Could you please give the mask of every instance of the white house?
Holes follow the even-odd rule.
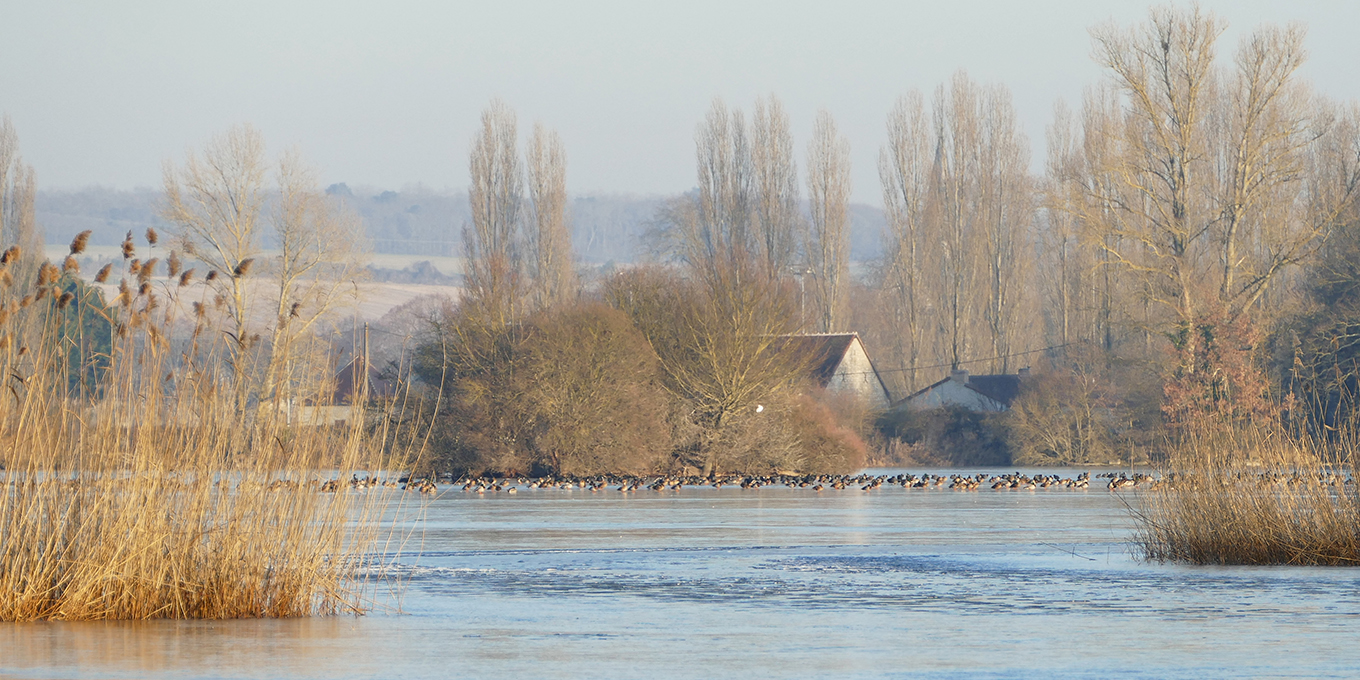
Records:
[[[890,394],[871,360],[859,335],[851,333],[804,334],[787,336],[792,348],[809,362],[811,376],[818,385],[830,392],[855,394],[862,398],[872,409],[887,409],[891,403]]]

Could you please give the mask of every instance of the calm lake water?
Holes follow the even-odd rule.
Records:
[[[1128,546],[1133,527],[1125,500],[1136,505],[1138,492],[1111,493],[1093,483],[1088,491],[843,490],[705,488],[635,493],[546,490],[480,496],[450,489],[410,519],[409,556],[401,559],[403,613],[307,620],[0,625],[0,678],[306,677],[313,678],[1124,677],[1357,677],[1360,669],[1360,570],[1313,568],[1204,568],[1141,563]]]

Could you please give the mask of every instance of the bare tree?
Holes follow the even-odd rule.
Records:
[[[843,307],[848,285],[850,168],[848,140],[838,134],[833,118],[827,111],[820,111],[816,119],[808,154],[808,180],[810,213],[809,256],[819,308],[818,324],[823,333],[838,330],[843,320]]]
[[[937,89],[929,115],[920,94],[913,92],[899,100],[888,116],[888,144],[881,150],[879,166],[888,228],[885,234],[884,259],[877,273],[891,329],[880,342],[892,348],[894,358],[905,374],[897,386],[910,390],[936,375],[917,375],[924,366],[986,364],[994,371],[1009,372],[1013,356],[1036,343],[1042,329],[1035,321],[1033,285],[1034,221],[1033,184],[1028,172],[1027,143],[1017,123],[1009,92],[1002,86],[980,86],[961,71]]]
[[[683,196],[664,205],[655,219],[666,250],[685,263],[688,279],[642,270],[617,277],[605,288],[608,302],[627,313],[642,330],[660,358],[667,388],[688,407],[690,424],[698,433],[695,463],[706,476],[733,459],[733,441],[753,442],[739,435],[758,406],[777,396],[803,373],[800,360],[785,353],[783,336],[798,330],[795,297],[778,269],[788,256],[794,190],[788,186],[794,171],[788,157],[786,124],[776,104],[758,106],[757,125],[763,150],[759,151],[762,176],[753,170],[752,151],[742,116],[717,100],[696,133],[698,196]]]
[[[1312,102],[1306,87],[1294,76],[1306,58],[1303,27],[1296,25],[1285,27],[1264,26],[1244,39],[1234,59],[1235,65],[1219,107],[1218,174],[1215,211],[1220,267],[1219,300],[1239,310],[1251,309],[1268,289],[1280,269],[1299,261],[1322,240],[1351,196],[1332,196],[1315,204],[1302,216],[1295,214],[1294,199],[1303,192],[1310,192],[1307,168],[1312,147],[1323,138],[1345,134],[1334,122],[1327,108]],[[1349,154],[1326,162],[1354,163],[1354,149]],[[1335,177],[1323,181],[1335,183]]]
[[[177,227],[183,248],[210,268],[223,299],[230,325],[229,365],[237,379],[239,388],[244,390],[247,371],[245,355],[249,339],[251,292],[246,279],[262,248],[262,211],[267,198],[266,183],[267,165],[262,135],[253,127],[241,125],[211,139],[200,154],[189,151],[182,169],[167,161],[164,170],[165,203],[162,212],[163,218]]]
[[[36,183],[32,167],[23,163],[19,151],[19,140],[9,116],[5,115],[0,120],[0,242],[6,247],[18,244],[24,262],[32,263],[39,261],[42,255],[43,238],[35,217],[34,202],[36,195]],[[32,273],[33,266],[27,266],[15,272],[23,271],[25,275]]]
[[[934,238],[940,249],[937,268],[940,285],[936,303],[939,334],[945,353],[944,361],[954,368],[958,367],[973,353],[972,341],[976,325],[974,313],[977,260],[978,216],[976,209],[979,158],[980,106],[978,88],[961,72],[955,75],[948,90],[943,86],[937,88],[934,105],[934,124],[936,133],[934,208],[937,226]]]
[[[1205,179],[1213,177],[1211,140],[1206,122],[1216,99],[1215,47],[1224,27],[1220,20],[1195,8],[1188,13],[1158,7],[1145,27],[1123,30],[1111,25],[1093,32],[1098,61],[1109,70],[1124,101],[1123,122],[1118,128],[1101,127],[1099,131],[1115,135],[1115,140],[1098,144],[1118,151],[1100,158],[1109,165],[1094,170],[1115,176],[1119,185],[1086,203],[1102,218],[1086,221],[1109,233],[1099,240],[1113,261],[1142,275],[1144,293],[1150,301],[1164,306],[1183,324],[1189,324],[1203,311],[1200,296],[1209,289],[1208,274],[1200,262],[1209,254],[1207,240],[1214,223],[1212,191]]]
[[[760,267],[772,278],[786,277],[795,263],[801,238],[801,221],[796,162],[794,158],[792,136],[787,116],[779,100],[771,95],[767,98],[757,98],[753,114],[751,154],[752,188],[752,223]]]
[[[927,277],[922,275],[933,245],[930,227],[926,223],[926,208],[932,186],[931,173],[933,162],[931,129],[921,93],[914,91],[898,99],[888,118],[888,143],[880,150],[879,171],[887,222],[885,259],[881,285],[888,295],[891,320],[890,340],[895,362],[905,370],[903,385],[909,393],[916,390],[918,382],[917,372],[927,351],[924,334],[925,310],[929,297]]]
[[[543,128],[541,124],[536,124],[527,149],[529,195],[534,228],[529,234],[528,245],[532,255],[534,296],[536,307],[545,308],[561,304],[575,297],[577,284],[572,251],[571,237],[567,222],[567,198],[565,181],[566,165],[565,153],[557,133]]]
[[[1204,288],[1201,268],[1196,265],[1205,248],[1204,238],[1213,226],[1207,187],[1196,178],[1211,177],[1210,153],[1204,120],[1211,104],[1216,41],[1225,28],[1221,21],[1196,9],[1184,13],[1165,8],[1153,9],[1150,23],[1138,29],[1120,30],[1111,26],[1093,32],[1098,62],[1109,70],[1126,99],[1124,153],[1114,160],[1122,181],[1133,195],[1118,195],[1116,208],[1128,214],[1113,224],[1129,242],[1139,244],[1141,252],[1116,252],[1111,255],[1128,266],[1153,274],[1155,299],[1171,308],[1187,323],[1196,316],[1198,293]]]
[[[666,388],[684,404],[698,432],[696,464],[707,477],[732,460],[734,432],[740,432],[763,407],[790,396],[790,390],[807,372],[806,358],[791,351],[786,336],[796,331],[796,302],[788,287],[750,271],[740,277],[721,271],[710,279],[683,279],[661,269],[636,268],[607,281],[603,292],[607,302],[630,317],[659,357]],[[711,280],[723,285],[709,286]]]
[[[696,131],[697,193],[684,195],[665,202],[657,212],[650,235],[659,254],[672,257],[686,264],[690,274],[714,293],[725,287],[744,286],[749,277],[765,275],[759,272],[760,248],[752,235],[752,172],[751,153],[744,121],[739,111],[729,111],[721,100],[715,100],[708,114]]]
[[[1312,101],[1295,76],[1304,59],[1301,28],[1263,27],[1244,38],[1231,69],[1221,73],[1215,66],[1216,44],[1224,23],[1200,10],[1154,9],[1147,24],[1129,29],[1109,25],[1093,31],[1097,60],[1107,69],[1123,101],[1123,122],[1085,131],[1109,137],[1096,145],[1109,150],[1089,172],[1118,178],[1114,190],[1078,180],[1086,195],[1077,204],[1081,219],[1099,231],[1096,239],[1110,260],[1142,280],[1143,293],[1183,330],[1216,313],[1232,319],[1254,307],[1275,281],[1319,246],[1355,197],[1357,185],[1357,146],[1346,125],[1336,125],[1326,106]],[[1185,358],[1195,355],[1195,333],[1182,332]]]
[[[1047,180],[1042,190],[1044,228],[1040,238],[1040,255],[1043,261],[1039,268],[1039,279],[1043,288],[1051,333],[1057,343],[1065,347],[1079,337],[1086,339],[1081,318],[1082,305],[1080,300],[1087,287],[1088,267],[1083,260],[1089,249],[1083,247],[1080,222],[1062,207],[1070,199],[1068,184],[1054,180],[1070,170],[1066,167],[1079,159],[1071,112],[1062,102],[1055,106],[1053,124],[1047,129]]]
[[[363,269],[364,236],[359,219],[321,192],[315,172],[307,167],[296,151],[281,155],[271,188],[263,136],[251,126],[238,126],[208,142],[200,154],[189,150],[183,168],[167,162],[164,173],[165,201],[161,215],[177,229],[178,240],[185,251],[211,269],[205,274],[229,321],[229,363],[241,404],[252,394],[277,406],[288,399],[287,387],[294,382],[301,337],[312,335],[318,323],[340,304]],[[272,237],[279,255],[266,259],[265,237]],[[193,273],[184,271],[181,282],[188,283]],[[256,374],[255,359],[262,361]],[[263,281],[272,280],[272,291]]]
[[[981,101],[982,111],[979,117],[982,124],[979,152],[978,235],[985,281],[984,314],[994,369],[1004,373],[1010,370],[1010,358],[1023,325],[1031,318],[1028,279],[1031,247],[1030,230],[1034,216],[1028,167],[1028,141],[1019,130],[1009,92],[1002,86],[987,88]]]
[[[1087,90],[1079,116],[1073,116],[1064,105],[1056,107],[1054,123],[1048,129],[1047,179],[1042,198],[1046,229],[1041,239],[1044,249],[1041,276],[1049,286],[1050,320],[1055,329],[1054,338],[1060,345],[1094,344],[1107,354],[1115,351],[1117,343],[1125,337],[1142,337],[1146,348],[1149,330],[1145,311],[1150,307],[1143,290],[1147,283],[1130,269],[1115,265],[1112,254],[1126,250],[1125,239],[1111,226],[1120,218],[1116,207],[1127,193],[1113,159],[1122,151],[1118,132],[1124,124],[1124,112],[1116,91],[1104,85]]]
[[[315,171],[307,167],[297,151],[283,154],[277,169],[278,197],[272,220],[273,234],[280,254],[272,260],[271,277],[276,285],[273,326],[270,332],[270,353],[262,395],[278,404],[288,402],[288,388],[294,381],[295,357],[308,346],[298,341],[314,333],[317,325],[345,300],[354,282],[364,274],[365,237],[362,223],[356,214],[321,190]]]
[[[467,252],[465,300],[485,309],[482,318],[499,327],[509,324],[515,315],[522,296],[521,263],[518,243],[523,195],[523,180],[517,150],[517,126],[515,113],[500,100],[494,100],[482,114],[482,128],[474,140],[469,162],[470,175],[469,200],[472,217],[471,229],[464,228],[464,244]]]
[[[740,111],[729,111],[721,100],[715,100],[706,118],[696,133],[696,151],[699,193],[694,233],[686,240],[687,259],[701,271],[725,268],[719,261],[745,261],[751,250],[750,216],[751,204],[751,158],[745,123]]]

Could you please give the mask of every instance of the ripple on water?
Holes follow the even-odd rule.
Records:
[[[1140,564],[1125,557],[1110,564],[1079,557],[1082,550],[1096,553],[1102,546],[1074,546],[1073,554],[862,554],[823,554],[836,548],[808,547],[704,549],[589,552],[505,551],[493,555],[444,554],[442,560],[499,559],[497,568],[442,566],[405,567],[411,588],[432,597],[459,599],[493,593],[500,597],[561,599],[601,597],[622,600],[729,604],[770,609],[848,611],[865,608],[941,613],[953,616],[1047,614],[1077,612],[1134,617],[1191,618],[1235,616],[1246,610],[1258,616],[1288,617],[1341,612],[1360,614],[1353,578],[1349,572],[1267,569],[1197,569]]]

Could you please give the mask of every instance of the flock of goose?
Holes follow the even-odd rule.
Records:
[[[950,489],[955,491],[1076,490],[1103,487],[1109,491],[1156,488],[1165,484],[1198,484],[1198,480],[1174,474],[1164,477],[1138,472],[1107,472],[1094,475],[1087,471],[1068,478],[1058,474],[1025,474],[1014,472],[1003,474],[978,473],[869,475],[729,475],[713,479],[696,476],[623,476],[619,475],[520,477],[481,477],[445,478],[446,482],[468,493],[517,493],[521,491],[557,489],[597,492],[681,491],[687,487],[734,487],[754,489],[770,486],[807,489],[818,492],[857,489],[868,492],[887,487],[898,487],[909,490]],[[1230,484],[1254,484],[1265,487],[1317,484],[1325,486],[1349,486],[1356,483],[1352,476],[1326,471],[1317,475],[1295,472],[1262,471],[1257,473],[1245,472],[1228,477]],[[437,493],[440,487],[430,479],[402,479],[403,488],[429,494]],[[377,485],[379,480],[372,478],[370,484]]]
[[[331,493],[347,490],[363,491],[379,488],[398,489],[432,495],[449,486],[471,493],[514,493],[533,490],[581,490],[593,492],[614,491],[628,493],[649,490],[653,492],[674,491],[697,487],[756,489],[769,486],[808,489],[815,492],[857,489],[868,492],[887,487],[898,487],[909,490],[932,489],[949,489],[957,491],[976,491],[984,488],[996,491],[1019,490],[1081,490],[1102,486],[1111,491],[1135,488],[1155,488],[1164,484],[1198,488],[1204,480],[1174,473],[1163,477],[1134,472],[1081,473],[1071,477],[1054,474],[1025,474],[1014,472],[1003,474],[976,473],[972,474],[820,475],[729,475],[711,479],[698,476],[642,476],[608,475],[587,476],[555,475],[540,477],[403,477],[395,479],[353,475],[350,480],[276,480],[262,487],[270,491],[303,489]],[[1318,485],[1329,487],[1349,487],[1356,484],[1356,478],[1344,472],[1324,471],[1313,473],[1294,471],[1263,470],[1258,472],[1240,472],[1219,477],[1217,483],[1267,488]],[[61,480],[60,484],[72,490],[80,484],[76,480]],[[27,486],[35,483],[10,481],[7,486]]]
[[[742,489],[758,489],[769,486],[808,489],[816,492],[854,489],[869,492],[886,487],[898,487],[909,490],[948,489],[959,491],[976,491],[984,488],[996,491],[1019,490],[1081,490],[1102,486],[1111,491],[1135,488],[1154,488],[1166,484],[1198,488],[1204,480],[1175,473],[1163,476],[1134,472],[1081,473],[1070,477],[1054,474],[1012,472],[1004,474],[976,473],[972,474],[818,475],[730,475],[714,478],[695,476],[642,476],[608,475],[587,476],[555,475],[539,477],[403,477],[396,479],[354,475],[348,480],[276,480],[262,487],[270,491],[307,490],[331,493],[349,490],[362,491],[379,488],[398,489],[430,495],[451,487],[478,494],[558,489],[597,492],[681,491],[687,487],[738,487]],[[1315,472],[1263,470],[1232,473],[1218,478],[1218,484],[1257,486],[1264,488],[1318,485],[1329,487],[1352,487],[1357,479],[1344,471],[1326,470]],[[80,484],[75,480],[61,480],[60,484],[73,490]],[[35,483],[11,481],[6,486],[27,486]]]
[[[906,489],[950,489],[958,491],[974,491],[984,488],[995,490],[1086,489],[1092,485],[1092,474],[1084,472],[1072,477],[1041,474],[1028,475],[1017,472],[1006,474],[962,474],[940,475],[932,474],[862,475],[732,475],[712,479],[694,476],[629,476],[607,475],[585,477],[563,476],[503,478],[484,477],[460,478],[452,484],[467,493],[517,493],[521,491],[552,489],[600,492],[611,490],[626,493],[648,490],[653,492],[680,491],[688,487],[707,486],[717,488],[728,486],[751,490],[773,485],[817,491],[856,489],[868,492],[885,487],[898,487]],[[1159,481],[1146,473],[1099,473],[1095,479],[1109,479],[1103,485],[1111,491],[1128,488],[1154,486]],[[439,488],[428,479],[408,481],[406,488],[434,494]]]

